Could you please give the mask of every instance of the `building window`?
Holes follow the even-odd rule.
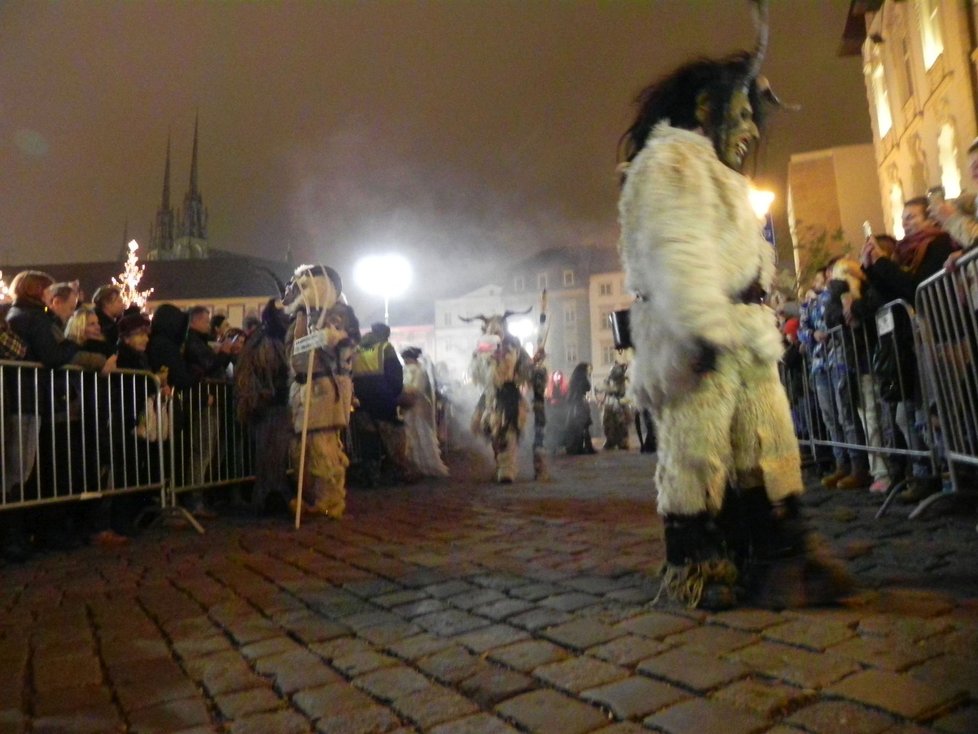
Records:
[[[898,240],[903,238],[905,234],[902,223],[902,217],[904,205],[904,196],[902,187],[898,181],[891,185],[890,192],[890,206],[893,225],[893,234]]]
[[[961,172],[958,166],[958,153],[954,128],[950,123],[943,123],[938,138],[938,158],[941,175],[941,184],[945,190],[945,196],[949,198],[956,197],[961,193]]]
[[[600,330],[611,330],[611,323],[612,311],[603,311],[600,315]]]
[[[904,103],[914,96],[913,69],[912,56],[910,50],[910,45],[905,35],[901,40],[901,50],[904,80],[903,99]]]
[[[563,311],[565,324],[575,324],[577,312],[576,303],[572,302],[564,305]]]
[[[892,116],[883,65],[878,60],[872,68],[871,77],[872,87],[876,110],[879,133],[881,139],[889,132],[892,126]]]
[[[601,283],[599,286],[599,296],[612,296],[612,283]]]
[[[548,288],[548,278],[547,273],[539,273],[537,276],[537,289],[542,290]]]
[[[524,276],[520,275],[515,277],[514,282],[514,292],[523,292],[525,289],[525,280]]]
[[[574,274],[573,270],[563,270],[563,286],[568,287],[573,286],[575,282]]]
[[[602,344],[602,365],[607,366],[613,365],[615,361],[615,350],[613,346],[609,344]]]
[[[565,345],[565,360],[567,364],[575,365],[579,361],[577,344],[573,343],[569,343]]]
[[[930,69],[943,51],[943,39],[941,30],[940,7],[940,0],[918,0],[917,6],[921,35],[923,58],[925,69]]]

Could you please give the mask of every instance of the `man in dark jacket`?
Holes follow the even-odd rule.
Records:
[[[121,289],[115,285],[103,285],[96,290],[93,297],[93,302],[101,330],[106,343],[115,347],[119,337],[118,323],[124,312],[126,305],[121,296]]]

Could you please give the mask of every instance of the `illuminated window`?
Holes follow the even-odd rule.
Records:
[[[914,96],[913,70],[912,57],[910,50],[910,45],[907,37],[901,38],[901,51],[903,67],[904,85],[904,102]]]
[[[563,285],[566,287],[573,286],[575,282],[574,274],[573,270],[563,270]]]
[[[917,6],[921,35],[923,58],[925,69],[930,69],[943,51],[943,40],[941,31],[940,8],[940,0],[918,0]]]
[[[938,158],[941,175],[941,184],[945,190],[945,195],[949,198],[958,196],[961,192],[961,172],[957,164],[958,154],[954,129],[950,123],[943,123],[938,138]]]
[[[605,311],[600,314],[600,330],[611,330],[611,321],[612,313],[609,311]]]
[[[613,346],[608,344],[602,344],[602,364],[606,366],[614,364],[615,358],[615,351]]]
[[[564,320],[565,324],[572,324],[576,323],[577,310],[576,303],[572,302],[564,305]]]
[[[601,283],[599,286],[599,296],[608,296],[612,295],[612,284],[608,283]]]
[[[578,362],[578,349],[577,344],[570,343],[565,346],[565,361],[569,364],[574,364]]]
[[[873,67],[871,76],[873,93],[875,102],[880,139],[888,133],[892,126],[892,116],[883,67],[881,63],[877,62]]]
[[[905,234],[902,223],[902,219],[904,204],[904,196],[902,187],[897,181],[891,185],[890,192],[890,206],[893,223],[893,234],[898,240],[903,238]]]

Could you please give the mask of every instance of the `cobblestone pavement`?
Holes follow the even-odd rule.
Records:
[[[349,514],[342,522],[312,521],[296,532],[286,519],[219,518],[201,537],[186,529],[152,528],[123,550],[86,549],[0,569],[0,732],[227,732],[238,734],[429,732],[436,734],[554,733],[783,734],[905,734],[978,732],[978,538],[973,511],[907,520],[905,507],[874,521],[877,500],[862,492],[810,491],[805,505],[815,524],[846,557],[863,588],[837,608],[776,612],[747,608],[713,615],[652,603],[663,546],[651,492],[652,459],[633,452],[555,459],[552,483],[495,486],[479,479],[432,482],[407,488],[351,491]],[[466,454],[451,461],[455,475],[489,476],[484,460]]]

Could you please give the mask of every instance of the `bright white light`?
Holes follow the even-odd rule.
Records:
[[[535,328],[533,322],[527,318],[518,318],[520,319],[507,320],[507,329],[509,333],[519,339],[521,343],[530,339],[534,332]]]
[[[408,260],[402,255],[390,253],[388,254],[369,255],[359,259],[354,268],[354,279],[359,288],[369,294],[387,299],[395,298],[403,294],[408,288],[412,280],[412,269]]]
[[[775,196],[774,192],[755,189],[752,186],[749,191],[749,197],[751,205],[756,215],[759,219],[763,219],[767,215],[774,200]]]

